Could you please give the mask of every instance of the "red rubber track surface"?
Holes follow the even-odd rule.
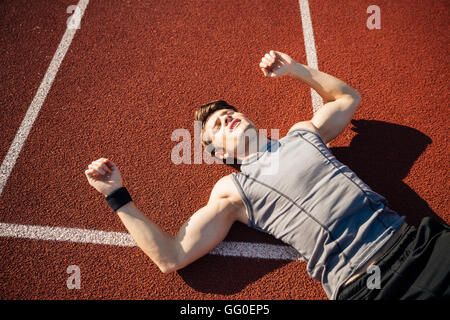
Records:
[[[265,79],[258,67],[261,57],[271,49],[282,51],[306,65],[299,1],[159,1],[155,3],[140,0],[116,2],[91,0],[49,93],[0,198],[0,222],[127,232],[119,219],[111,213],[101,196],[88,185],[83,173],[88,164],[99,157],[108,157],[118,165],[127,186],[140,210],[169,233],[174,234],[189,216],[207,202],[212,187],[219,178],[236,170],[226,165],[172,164],[170,156],[175,143],[170,138],[174,129],[187,128],[193,137],[193,113],[200,104],[223,98],[240,109],[261,128],[278,128],[282,137],[294,123],[312,117],[310,88],[291,78]],[[391,207],[414,225],[427,215],[449,223],[448,82],[448,54],[449,8],[445,1],[378,1],[382,19],[381,30],[368,30],[366,25],[368,1],[314,1],[309,3],[320,70],[334,75],[360,91],[363,99],[351,125],[332,143],[332,151],[376,191],[387,197]],[[7,238],[0,238],[0,299],[327,299],[319,282],[309,279],[303,262],[224,257],[208,255],[176,273],[163,275],[140,249],[76,243]],[[17,1],[0,3],[1,128],[0,153],[4,158],[65,30],[69,1]],[[278,240],[236,223],[225,240],[282,244]],[[70,290],[66,288],[67,266],[76,264],[81,268],[82,290]]]
[[[0,126],[1,130],[0,149],[0,155],[2,162],[5,156],[29,105],[33,98],[47,69],[66,28],[66,8],[72,3],[68,1],[35,1],[19,0],[14,2],[8,1],[0,1],[0,46],[1,50],[0,69],[0,85],[2,89],[0,93],[1,106],[0,111]]]

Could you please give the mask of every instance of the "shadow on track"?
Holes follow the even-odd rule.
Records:
[[[429,216],[439,221],[444,222],[415,191],[403,182],[415,162],[432,141],[428,136],[413,128],[386,122],[371,120],[352,120],[353,127],[351,129],[357,133],[348,147],[330,148],[338,160],[350,167],[358,176],[376,192],[386,197],[390,208],[406,218],[407,223],[418,226],[422,218]],[[185,282],[195,290],[206,293],[229,295],[239,292],[248,285],[274,270],[292,261],[281,261],[227,257],[223,257],[207,255],[178,272]],[[272,237],[239,224],[235,224],[226,240],[259,242],[282,243]],[[238,166],[230,165],[233,169],[237,170]]]
[[[411,168],[432,141],[428,136],[413,128],[386,122],[371,120],[352,120],[353,127],[351,129],[357,133],[348,147],[330,148],[337,159],[349,167],[367,184],[376,192],[384,196],[388,201],[388,207],[395,211],[399,214],[406,217],[406,222],[412,225],[418,226],[422,218],[429,216],[439,221],[444,222],[428,205],[420,196],[403,181],[408,175]]]

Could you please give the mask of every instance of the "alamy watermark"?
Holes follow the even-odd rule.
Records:
[[[373,265],[369,266],[366,272],[372,275],[367,278],[366,284],[367,288],[371,290],[376,289],[380,289],[381,287],[381,273],[380,268],[376,265]]]
[[[81,272],[79,266],[75,265],[69,265],[66,271],[70,275],[66,281],[66,285],[68,289],[81,289]]]
[[[82,15],[80,8],[76,5],[71,5],[66,9],[66,13],[70,14],[73,13],[67,20],[66,24],[68,29],[72,30],[76,29],[80,29],[80,26]]]
[[[224,160],[217,157],[213,157],[203,150],[203,146],[200,137],[202,126],[202,121],[194,121],[194,137],[192,146],[192,139],[190,131],[182,128],[174,130],[171,135],[171,141],[178,142],[171,150],[171,160],[175,165],[186,164],[224,164],[222,163],[231,164],[237,163],[236,156],[241,155],[256,154],[262,147],[255,142],[258,134],[267,138],[267,129],[251,130],[246,130],[241,138],[241,141],[247,141],[250,143],[240,143],[236,150],[236,154],[228,152],[228,157]],[[266,161],[262,165],[263,174],[267,175],[276,174],[279,168],[279,152],[270,152]],[[276,142],[279,138],[279,129],[270,129],[271,141]]]
[[[379,6],[375,5],[370,5],[367,9],[367,13],[371,14],[368,18],[366,22],[366,25],[369,30],[377,29],[381,29],[381,10]]]

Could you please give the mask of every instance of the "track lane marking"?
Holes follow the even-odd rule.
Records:
[[[126,233],[70,228],[0,223],[0,237],[24,238],[48,241],[62,241],[120,246],[137,246],[130,235]],[[49,91],[65,55],[69,48],[77,29],[67,29],[64,35],[36,94],[25,116],[6,156],[0,168],[0,196],[4,188],[25,142]],[[228,242],[224,241],[209,253],[213,255],[231,256],[253,258],[285,260],[297,260],[301,257],[296,250],[288,246],[259,243],[239,242]],[[318,69],[317,57],[308,0],[299,0],[308,67]],[[314,113],[323,105],[323,101],[316,91],[311,89],[312,104]],[[80,11],[80,21],[90,0],[80,0],[78,4]]]
[[[46,241],[57,241],[77,243],[83,243],[105,245],[127,247],[133,247],[137,246],[130,234],[121,232],[116,232],[86,229],[48,226],[27,225],[4,223],[0,223],[0,238],[17,238]],[[277,260],[297,260],[301,257],[296,250],[290,246],[259,243],[223,241],[208,254],[214,255]]]
[[[40,85],[23,119],[12,143],[0,167],[0,197],[16,162],[30,132],[35,121],[51,87],[61,64],[66,54],[75,35],[77,29],[67,28]],[[81,21],[89,1],[90,0],[80,0],[78,4],[79,12],[79,20]]]
[[[311,18],[310,13],[308,0],[299,0],[301,18],[302,22],[304,41],[307,61],[307,65],[312,68],[318,70],[318,63],[316,50],[313,30]],[[314,114],[323,104],[323,99],[315,90],[311,88],[311,94],[313,110]]]

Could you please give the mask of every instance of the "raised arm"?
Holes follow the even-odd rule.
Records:
[[[311,68],[295,61],[290,57],[282,52],[271,51],[263,57],[260,66],[264,74],[269,77],[275,77],[287,75],[299,80],[310,86],[319,93],[326,103],[316,112],[310,121],[304,121],[293,126],[301,126],[311,124],[317,129],[323,141],[327,143],[339,135],[346,127],[352,118],[361,100],[360,94],[344,82],[328,74]]]
[[[234,212],[235,204],[231,196],[227,195],[228,177],[224,177],[215,184],[207,205],[195,212],[192,216],[180,229],[177,235],[173,237],[141,213],[134,203],[130,202],[117,210],[117,214],[137,244],[159,268],[164,274],[180,269],[209,252],[223,240],[236,219]],[[110,160],[103,158],[93,162],[85,173],[90,184],[97,190],[106,196],[123,185],[118,168]]]

